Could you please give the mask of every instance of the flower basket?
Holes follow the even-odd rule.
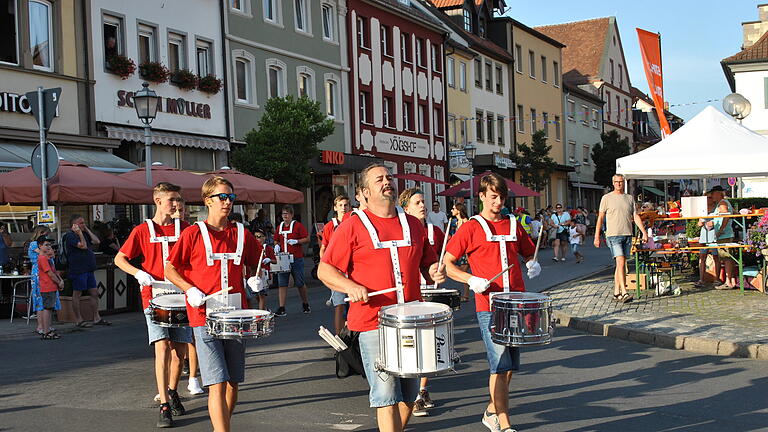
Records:
[[[213,75],[208,75],[204,77],[198,77],[198,88],[199,90],[213,95],[218,93],[222,89],[223,85],[223,81],[217,78]]]
[[[767,251],[768,253],[768,215],[762,217],[759,221],[751,226],[747,231],[745,240],[747,245],[751,246],[757,256],[768,256]]]
[[[134,73],[136,69],[136,65],[133,60],[125,56],[117,54],[112,56],[107,59],[107,64],[108,70],[115,74],[119,76],[124,80],[126,79]]]
[[[167,82],[170,74],[169,70],[160,62],[145,62],[139,66],[140,76],[148,81],[155,83],[163,83]]]
[[[192,90],[196,88],[198,83],[198,77],[188,69],[182,69],[172,72],[171,77],[171,82],[177,85],[180,89],[187,90]]]

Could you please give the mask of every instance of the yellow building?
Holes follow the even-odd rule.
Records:
[[[469,73],[474,55],[463,40],[456,38],[451,38],[448,42],[448,47],[446,51],[447,112],[447,120],[449,151],[461,150],[469,142],[468,133],[472,116],[472,111],[471,95],[469,89]],[[470,165],[466,158],[461,156],[449,157],[450,170],[451,174],[469,175]]]

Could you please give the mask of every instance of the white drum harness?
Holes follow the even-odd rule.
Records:
[[[492,235],[487,221],[481,215],[476,215],[469,218],[475,220],[481,225],[486,237],[486,242],[499,242],[499,248],[501,269],[504,269],[508,267],[509,263],[506,243],[517,241],[516,230],[517,223],[515,217],[510,217],[510,233],[507,235],[499,235],[501,234]],[[510,283],[509,270],[503,274],[502,278],[503,292],[510,292]]]
[[[428,222],[427,223],[427,229],[428,241],[431,246],[434,246],[434,225]],[[426,283],[426,281],[420,271],[419,273],[420,279],[420,285],[421,290],[425,290],[432,289],[433,286]]]
[[[151,219],[146,219],[146,224],[147,224],[150,237],[149,239],[150,243],[161,243],[163,270],[168,263],[169,253],[169,243],[178,241],[180,234],[180,219],[176,218],[174,221],[174,236],[157,236],[156,233],[154,223]],[[168,279],[164,276],[164,281],[168,281]]]
[[[288,234],[291,234],[293,231],[294,225],[296,221],[292,220],[287,231],[286,232],[283,228],[286,222],[281,222],[281,223],[278,230],[283,239],[283,249],[284,253],[288,253]]]
[[[205,222],[199,221],[196,223],[200,229],[205,249],[206,257],[206,262],[209,267],[214,265],[216,261],[220,261],[220,285],[222,290],[230,286],[229,281],[228,264],[230,260],[236,265],[240,265],[242,257],[244,245],[244,228],[242,223],[236,222],[237,228],[237,244],[235,252],[214,253],[212,249],[212,245],[209,233]],[[227,291],[221,291],[222,304],[228,305],[229,295]]]

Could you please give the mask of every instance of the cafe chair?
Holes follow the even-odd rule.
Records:
[[[17,310],[16,306],[21,304],[25,305],[25,315],[21,317],[25,318],[28,326],[32,314],[31,281],[28,279],[19,281],[13,283],[13,291],[11,299],[11,307],[10,322],[13,323],[14,314]]]

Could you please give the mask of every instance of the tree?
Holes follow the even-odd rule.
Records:
[[[592,159],[595,165],[594,178],[595,183],[607,187],[611,186],[613,176],[616,172],[616,160],[630,154],[629,138],[621,138],[616,130],[612,130],[601,134],[602,143],[597,143],[593,146],[591,154]]]
[[[233,152],[231,158],[233,166],[247,174],[266,179],[271,179],[279,184],[298,189],[308,187],[311,183],[308,162],[319,155],[317,145],[334,132],[335,127],[332,119],[328,119],[320,108],[319,103],[305,97],[295,98],[289,95],[283,98],[272,98],[267,100],[264,114],[258,123],[258,128],[250,131],[245,138],[246,146]]]
[[[552,146],[548,145],[544,130],[539,130],[532,135],[532,142],[530,146],[525,143],[518,144],[518,152],[515,154],[510,153],[510,157],[516,165],[521,177],[521,182],[526,186],[538,192],[544,190],[549,181],[551,175],[557,165],[555,161],[549,156]]]

